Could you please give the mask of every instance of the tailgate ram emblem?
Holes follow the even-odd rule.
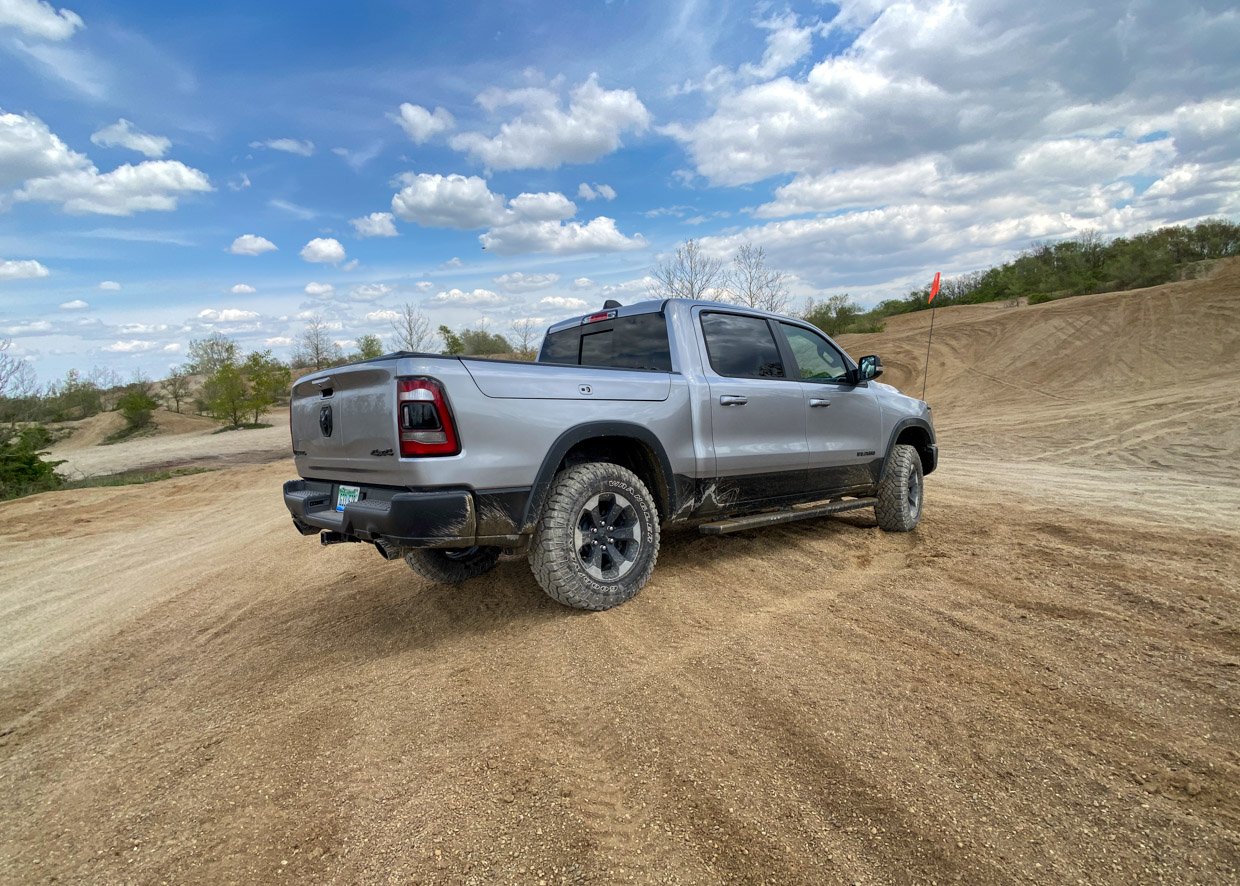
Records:
[[[324,405],[320,407],[319,420],[319,426],[324,437],[331,437],[333,429],[333,422],[332,409],[331,405]]]

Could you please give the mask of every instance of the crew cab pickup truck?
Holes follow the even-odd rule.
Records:
[[[937,466],[937,446],[930,408],[878,380],[883,366],[876,355],[855,361],[822,332],[800,320],[721,303],[673,299],[622,306],[609,301],[603,310],[550,326],[536,363],[401,352],[304,376],[292,388],[290,423],[298,479],[284,483],[284,499],[297,529],[326,543],[371,543],[385,559],[403,558],[414,571],[436,582],[460,582],[493,569],[502,553],[526,553],[540,587],[563,605],[601,611],[636,596],[653,572],[663,529],[683,523],[716,534],[871,506],[883,530],[911,531],[923,513],[923,477]]]

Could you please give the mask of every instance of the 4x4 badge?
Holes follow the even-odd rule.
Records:
[[[319,424],[323,436],[327,437],[331,437],[333,429],[333,422],[332,409],[331,405],[324,405],[320,407]]]

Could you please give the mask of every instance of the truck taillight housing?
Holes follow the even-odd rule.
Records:
[[[459,441],[443,389],[437,381],[424,378],[397,379],[397,416],[401,457],[418,457],[456,455],[460,450]]]

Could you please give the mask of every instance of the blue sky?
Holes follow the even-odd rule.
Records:
[[[1109,236],[1214,216],[1240,218],[1240,15],[1230,3],[1098,2],[1088,5],[988,0],[815,3],[620,2],[168,4],[0,0],[0,333],[46,382],[73,367],[157,376],[184,359],[189,340],[217,331],[284,356],[309,315],[321,315],[346,345],[365,332],[388,335],[391,311],[408,302],[450,327],[484,322],[500,333],[522,317],[548,323],[611,298],[639,300],[651,265],[690,236],[725,260],[745,241],[761,245],[799,299],[848,291],[865,304],[925,284],[936,269],[952,275],[985,266],[1037,241],[1097,230]]]

